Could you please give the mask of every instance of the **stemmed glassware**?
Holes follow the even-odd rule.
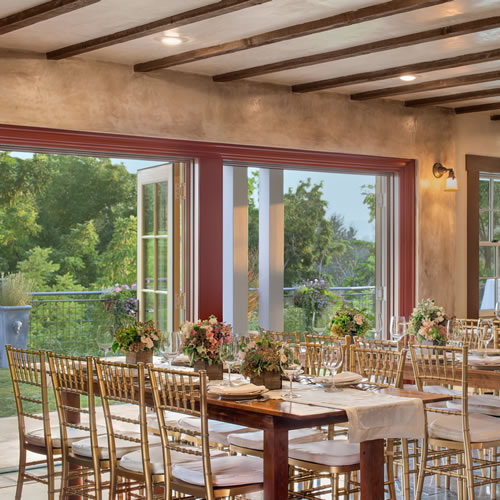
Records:
[[[329,346],[323,346],[321,350],[321,365],[323,369],[329,371],[332,378],[332,382],[330,387],[325,390],[325,392],[336,392],[341,391],[335,385],[335,376],[340,368],[342,367],[343,361],[343,350],[341,347]]]
[[[168,368],[171,368],[172,362],[180,353],[181,343],[180,334],[177,332],[166,332],[160,340],[159,352],[162,357],[165,361]]]
[[[233,336],[233,340],[228,343],[224,343],[221,347],[221,357],[223,361],[228,368],[228,381],[222,382],[222,385],[227,385],[232,386],[231,376],[232,368],[236,363],[239,359],[240,355],[240,343],[238,339]]]
[[[451,346],[460,347],[463,343],[463,335],[461,325],[459,321],[453,319],[447,320],[447,341]]]
[[[105,328],[99,328],[96,335],[96,341],[99,348],[101,350],[104,352],[104,356],[106,357],[111,349],[114,341],[114,336],[111,329]]]
[[[480,342],[484,345],[483,352],[483,357],[487,357],[487,348],[488,344],[492,341],[494,334],[494,326],[492,321],[483,321],[479,328],[479,338]]]
[[[406,320],[404,316],[392,316],[391,319],[390,328],[391,338],[396,341],[401,340],[406,334],[406,330],[407,326],[406,324]]]
[[[289,378],[290,384],[289,388],[289,392],[282,394],[283,397],[291,399],[301,397],[293,392],[293,380],[294,376],[299,375],[302,371],[302,365],[301,363],[305,361],[305,351],[299,351],[299,356],[302,357],[302,360],[293,360],[289,362],[288,357],[283,352],[280,357],[280,367],[283,373]],[[284,350],[290,349],[288,345],[284,344],[283,346]]]

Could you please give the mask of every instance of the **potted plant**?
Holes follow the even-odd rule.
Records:
[[[293,351],[286,345],[267,334],[262,334],[247,344],[241,343],[241,360],[240,373],[243,375],[250,378],[251,382],[257,385],[263,385],[270,390],[282,388],[281,378],[282,372],[281,368],[283,364],[290,363],[293,359]]]
[[[127,363],[135,364],[139,362],[150,363],[153,361],[153,350],[159,346],[160,341],[162,334],[155,326],[152,320],[144,322],[138,322],[134,320],[128,326],[118,329],[115,333],[115,339],[112,346],[114,352],[120,351],[125,354]]]
[[[0,367],[5,368],[8,366],[7,358],[4,345],[9,344],[17,348],[26,348],[27,344],[29,317],[31,307],[31,294],[33,290],[33,282],[22,273],[8,274],[2,281],[0,285],[0,342],[1,352]]]
[[[223,376],[223,362],[221,356],[221,346],[232,341],[232,326],[219,321],[213,314],[206,320],[200,320],[196,323],[188,322],[184,323],[181,327],[182,337],[182,351],[189,357],[191,366],[194,366],[195,371],[206,370],[209,378],[213,380],[222,380]]]
[[[136,285],[135,283],[130,286],[126,284],[121,285],[117,283],[111,288],[106,290],[106,292],[103,296],[103,304],[105,310],[113,314],[114,328],[117,329],[126,326],[135,320],[137,317],[138,304],[136,296]]]
[[[414,309],[409,319],[410,325],[408,329],[408,334],[414,335],[420,343],[427,343],[435,345],[446,345],[446,326],[448,318],[444,311],[443,307],[436,306],[434,299],[424,299]]]
[[[339,310],[337,310],[330,320],[329,327],[330,332],[334,335],[344,337],[348,335],[352,337],[357,336],[362,338],[370,327],[369,317],[365,311],[357,308],[350,308],[346,306],[342,306]]]

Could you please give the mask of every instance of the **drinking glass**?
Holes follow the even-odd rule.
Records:
[[[180,351],[181,342],[180,341],[180,336],[178,332],[168,332],[163,334],[160,340],[159,352],[162,357],[165,361],[168,368],[171,368],[173,360],[179,355]]]
[[[391,338],[396,341],[401,340],[406,334],[406,320],[404,316],[392,316],[390,326]]]
[[[99,328],[96,335],[96,341],[99,348],[101,350],[104,352],[104,356],[106,357],[111,349],[114,341],[114,336],[111,330],[107,328]]]
[[[240,353],[240,344],[239,340],[234,336],[232,341],[228,343],[224,343],[221,348],[221,356],[223,361],[228,368],[228,381],[223,381],[221,385],[227,385],[232,386],[231,375],[232,368],[239,359]]]
[[[482,327],[480,327],[479,338],[480,342],[484,345],[483,352],[483,357],[487,357],[487,348],[488,344],[492,341],[494,334],[494,328],[493,324],[483,323]]]
[[[331,386],[324,391],[327,392],[338,392],[342,390],[335,387],[335,376],[342,365],[343,361],[343,350],[341,347],[327,346],[323,346],[321,350],[321,365],[324,370],[329,370],[332,378]]]
[[[463,342],[462,331],[460,322],[452,319],[447,321],[447,341],[451,346],[460,347]]]
[[[282,395],[283,397],[291,399],[299,397],[300,396],[293,392],[293,380],[294,376],[300,374],[302,370],[302,366],[299,360],[293,360],[289,362],[285,355],[281,353],[280,358],[280,367],[283,373],[289,378],[290,384],[288,393],[283,393]],[[290,349],[287,344],[283,344],[285,349]]]

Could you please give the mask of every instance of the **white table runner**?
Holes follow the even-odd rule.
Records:
[[[401,397],[375,392],[370,392],[353,389],[346,389],[333,393],[328,393],[320,389],[302,388],[294,391],[301,397],[294,399],[287,399],[282,397],[282,391],[270,391],[267,395],[274,399],[283,399],[287,401],[330,408],[344,409],[347,413],[349,424],[348,438],[352,442],[358,442],[386,438],[420,438],[424,436],[424,428],[425,424],[423,403],[420,399]]]

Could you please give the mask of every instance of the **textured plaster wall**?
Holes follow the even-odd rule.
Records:
[[[451,251],[455,237],[455,195],[442,192],[442,183],[432,178],[431,166],[437,160],[450,164],[455,164],[454,117],[447,111],[406,109],[401,104],[380,101],[363,103],[351,102],[347,97],[330,93],[293,94],[287,88],[250,82],[240,82],[233,84],[214,84],[210,78],[167,71],[148,74],[136,74],[128,67],[79,59],[48,61],[36,55],[0,51],[0,123],[49,127],[221,142],[412,158],[417,160],[418,171],[417,298],[432,296],[452,312],[455,304],[455,254]]]
[[[466,291],[467,283],[467,198],[466,194],[467,180],[465,156],[471,154],[496,157],[500,157],[500,122],[490,121],[490,112],[457,115],[457,136],[456,140],[457,148],[457,180],[459,184],[459,190],[457,198],[457,208],[456,217],[458,221],[456,235],[456,283],[457,289],[456,304],[457,316],[465,317],[467,310],[467,295]]]

